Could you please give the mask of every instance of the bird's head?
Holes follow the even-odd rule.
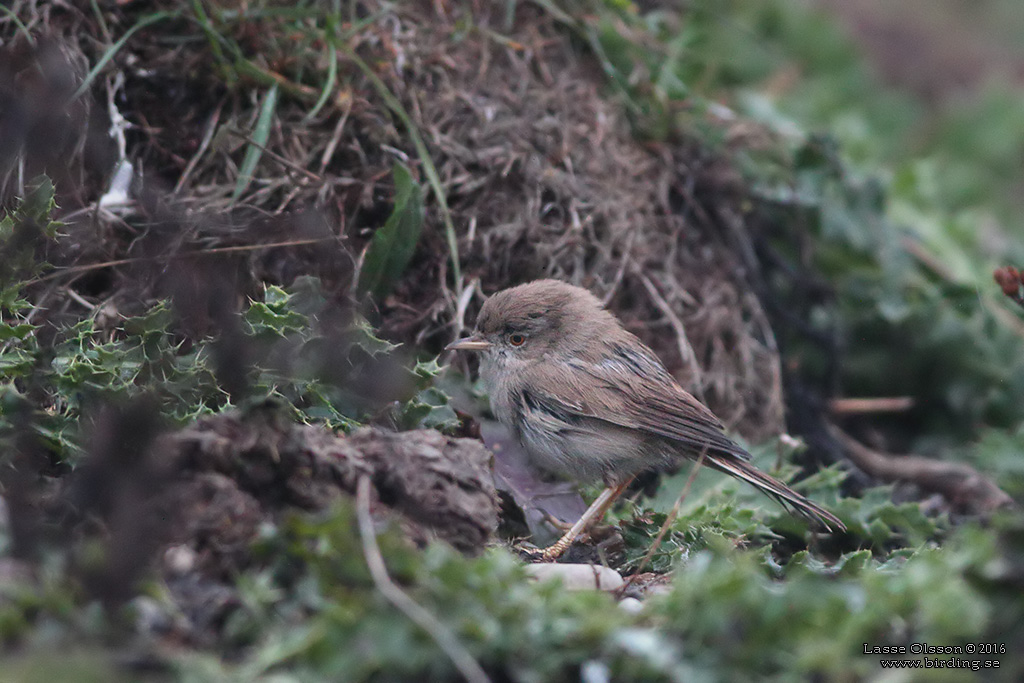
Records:
[[[545,279],[524,284],[498,292],[485,301],[478,317],[476,327],[472,335],[449,344],[446,350],[462,350],[481,351],[488,355],[529,360],[553,353],[577,353],[591,341],[621,329],[617,320],[604,309],[600,301],[587,290],[557,280]]]

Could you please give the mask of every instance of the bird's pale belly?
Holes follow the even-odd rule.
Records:
[[[542,469],[566,475],[581,481],[614,481],[644,470],[664,467],[676,459],[660,445],[651,441],[635,431],[603,424],[600,432],[591,429],[585,424],[554,429],[535,420],[525,420],[518,425],[520,438],[533,463]]]

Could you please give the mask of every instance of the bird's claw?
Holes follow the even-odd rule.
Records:
[[[528,547],[520,545],[514,546],[515,551],[525,560],[533,563],[540,562],[553,562],[560,558],[571,544],[556,543],[546,548],[542,548]]]

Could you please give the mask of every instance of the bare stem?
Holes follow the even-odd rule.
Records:
[[[706,447],[700,454],[691,470],[682,490],[656,536],[654,541],[637,569],[619,590],[620,594],[630,587],[647,565],[662,542],[667,531],[674,523],[677,518],[683,502],[687,496],[698,472],[703,463],[706,452]]]
[[[389,576],[378,546],[370,509],[370,478],[364,475],[359,479],[357,487],[357,514],[364,555],[375,585],[385,599],[430,635],[450,659],[462,676],[471,683],[490,683],[490,679],[469,651],[459,642],[454,633],[428,611],[412,599],[393,582]]]

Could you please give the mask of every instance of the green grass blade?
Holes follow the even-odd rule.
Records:
[[[202,0],[192,0],[191,4],[196,21],[200,26],[218,62],[222,64],[227,64],[228,60],[224,54],[220,43],[222,38],[214,26],[201,1]]]
[[[327,102],[334,90],[337,82],[337,50],[333,43],[328,43],[328,72],[325,84],[317,101],[304,118],[304,123],[310,122],[317,114]]]
[[[461,269],[456,234],[451,215],[437,169],[421,136],[413,121],[397,98],[392,94],[386,85],[360,57],[349,46],[343,45],[342,49],[346,54],[363,72],[384,102],[402,122],[409,134],[423,167],[425,175],[441,210],[442,219],[445,225],[446,236],[455,284],[456,298],[461,294],[462,284]]]
[[[25,24],[21,20],[14,11],[5,6],[0,5],[0,13],[6,14],[16,26],[17,30],[23,34],[30,45],[35,45],[35,42],[30,32]]]
[[[267,144],[273,119],[277,104],[279,88],[275,83],[267,92],[263,102],[259,116],[239,172],[232,198],[232,202],[236,201],[245,191],[251,183],[255,169]]]
[[[106,50],[71,97],[71,101],[75,100],[88,90],[94,80],[106,65],[123,46],[132,35],[143,28],[162,20],[179,16],[177,12],[158,12],[141,19],[126,32],[123,36]]]

